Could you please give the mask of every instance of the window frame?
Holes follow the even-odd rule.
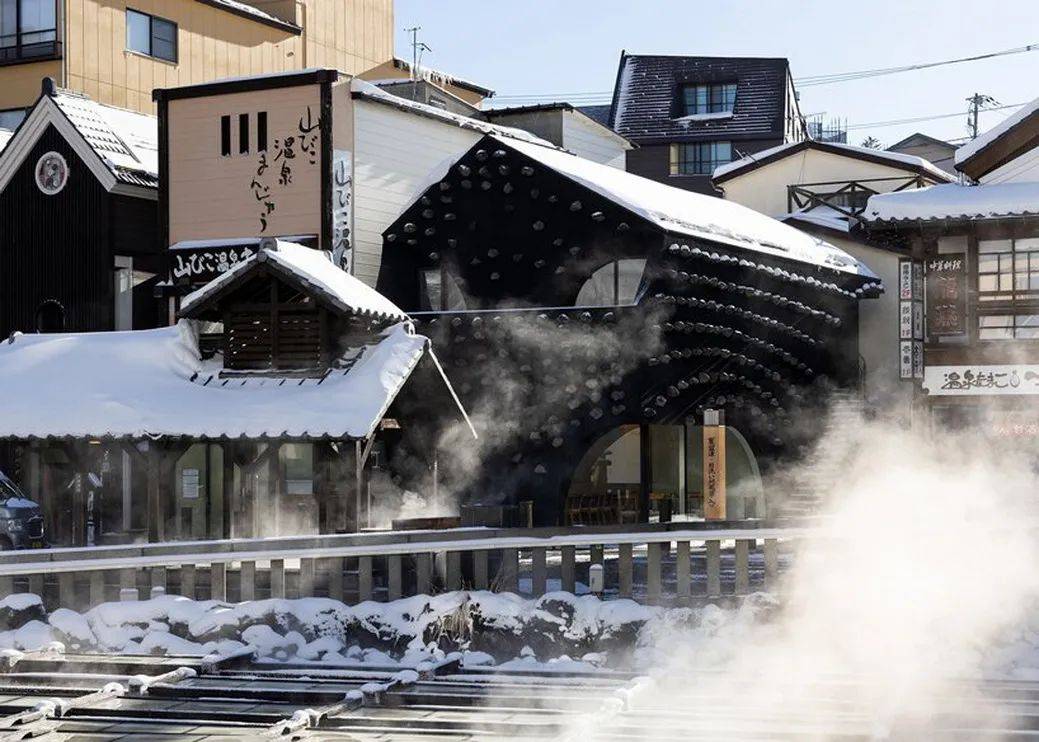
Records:
[[[124,42],[126,51],[133,54],[137,54],[175,65],[179,64],[179,27],[177,23],[171,20],[142,11],[128,6],[125,11],[126,32]],[[147,19],[148,25],[148,50],[143,50],[130,47],[130,17],[132,13]],[[156,53],[155,49],[156,31],[156,21],[161,24],[165,24],[172,28],[172,39],[159,39],[172,44],[172,57],[167,57]]]
[[[1039,316],[1039,288],[1028,288],[1028,284],[1039,285],[1039,231],[1022,232],[1018,229],[1000,229],[990,233],[972,234],[969,241],[972,263],[971,280],[973,291],[973,318],[970,334],[977,343],[1039,342],[1038,324],[1027,324],[1026,318]],[[982,290],[983,278],[995,276],[996,290]],[[985,270],[983,264],[986,256],[996,256],[995,270]],[[1007,249],[983,249],[984,243],[1008,242]],[[1026,261],[1024,270],[1019,270],[1019,261],[1023,256]],[[1018,249],[1019,242],[1030,242],[1026,249]],[[1023,277],[1025,281],[1025,288],[1018,288],[1018,280]],[[999,325],[991,322],[998,318],[1006,318]],[[993,335],[1000,330],[1006,333],[1002,336]],[[1008,284],[1006,289],[1001,288],[1005,278]]]
[[[711,176],[717,167],[732,162],[733,156],[733,146],[731,140],[713,140],[709,141],[687,142],[672,143],[669,152],[669,175],[682,177]],[[717,156],[717,148],[722,145],[728,146],[728,159],[721,160]],[[684,157],[683,152],[688,148],[696,148],[696,156],[692,158]],[[704,148],[710,148],[710,156],[705,159],[702,155]],[[692,169],[683,169],[684,165],[692,165]]]
[[[13,34],[0,35],[0,40],[10,37],[14,38],[14,44],[9,46],[0,46],[0,66],[61,58],[61,42],[58,35],[59,23],[59,13],[58,0],[52,0],[54,23],[53,27],[29,30],[23,29],[24,3],[36,1],[42,6],[47,4],[47,0],[13,0],[15,13]],[[52,38],[29,42],[24,41],[24,37],[43,35],[50,34]],[[4,11],[0,7],[0,15]]]
[[[738,81],[726,81],[722,82],[690,82],[682,84],[679,89],[678,106],[680,117],[729,113],[733,114],[738,94]]]

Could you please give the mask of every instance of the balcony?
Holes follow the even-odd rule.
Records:
[[[788,213],[808,211],[820,207],[830,208],[850,218],[854,218],[863,212],[870,196],[878,194],[925,187],[931,183],[921,176],[878,178],[857,180],[808,183],[787,186]]]

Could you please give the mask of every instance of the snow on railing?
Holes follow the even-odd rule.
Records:
[[[516,529],[468,528],[446,530],[183,542],[0,553],[0,595],[15,592],[15,587],[44,596],[48,603],[81,609],[117,596],[123,600],[168,593],[197,598],[251,600],[261,597],[328,597],[340,600],[389,600],[444,590],[492,589],[540,596],[556,588],[574,593],[588,590],[587,570],[595,563],[606,567],[605,595],[636,598],[652,603],[696,597],[717,598],[774,587],[780,569],[779,543],[808,536],[811,530],[754,521],[733,521]]]

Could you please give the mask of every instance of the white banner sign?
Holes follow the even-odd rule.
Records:
[[[965,365],[963,366],[928,366],[924,371],[922,387],[931,395],[938,396],[1028,395],[1039,394],[1039,365]]]

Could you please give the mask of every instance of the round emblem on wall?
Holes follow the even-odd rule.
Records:
[[[36,183],[39,189],[46,195],[54,195],[58,193],[65,187],[68,177],[68,166],[62,155],[52,151],[41,156],[37,163],[35,170]]]

